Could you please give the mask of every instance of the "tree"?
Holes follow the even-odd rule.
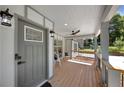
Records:
[[[121,40],[119,41],[124,41],[124,16],[119,16],[121,15],[117,14],[114,16],[113,17],[110,22],[109,32],[110,38],[109,36],[110,46],[117,45],[115,43],[118,39],[118,41]]]
[[[124,41],[118,40],[117,39],[114,43],[114,45],[119,49],[117,50],[121,50],[122,49],[124,45]]]

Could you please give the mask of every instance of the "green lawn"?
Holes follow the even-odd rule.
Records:
[[[83,51],[94,52],[94,50],[92,49],[81,49],[78,51]]]
[[[124,47],[123,47],[120,49],[116,48],[118,47],[113,46],[109,46],[109,53],[113,55],[124,55]],[[79,49],[80,52],[94,52],[94,49]]]
[[[109,52],[112,53],[113,52],[124,53],[124,47],[120,49],[116,48],[118,47],[113,46],[109,46]]]
[[[80,49],[78,50],[82,53],[94,53],[94,50],[92,49]]]

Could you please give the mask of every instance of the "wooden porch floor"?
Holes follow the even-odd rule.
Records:
[[[70,62],[68,62],[68,59],[62,61],[61,64],[60,66],[60,64],[56,64],[55,69],[54,77],[50,80],[49,81],[52,85],[54,87],[101,87],[100,72],[100,71],[97,67],[96,69],[96,64],[94,59],[93,58],[81,57],[77,56],[79,57],[74,58],[73,60],[77,61],[90,63],[92,65],[81,64]]]

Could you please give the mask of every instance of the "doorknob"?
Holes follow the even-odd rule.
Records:
[[[27,62],[25,61],[20,61],[19,60],[18,65],[25,63]]]

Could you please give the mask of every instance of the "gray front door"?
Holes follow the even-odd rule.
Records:
[[[47,54],[47,31],[37,26],[31,24],[27,22],[22,20],[18,20],[18,55],[17,53],[18,59],[18,86],[35,86],[39,84],[45,80],[46,79],[47,71],[47,58],[46,60]]]

